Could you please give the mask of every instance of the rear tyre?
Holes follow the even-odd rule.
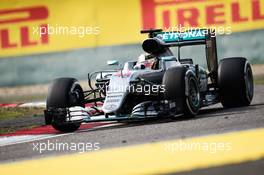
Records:
[[[238,57],[234,57],[232,58],[228,58],[221,60],[219,65],[218,72],[218,84],[220,95],[220,100],[223,106],[228,108],[231,107],[237,107],[246,106],[250,105],[251,102],[253,97],[254,92],[254,88],[253,77],[251,67],[246,58]]]
[[[80,85],[76,79],[72,78],[60,78],[54,80],[49,89],[46,106],[47,106],[47,110],[49,108],[64,108],[76,106],[80,106],[84,107],[84,96],[83,91]],[[57,123],[55,119],[52,123],[51,123],[54,129],[64,132],[72,132],[76,130],[80,127],[81,123],[80,122],[76,123]],[[55,117],[57,116],[52,116]]]
[[[168,69],[165,73],[163,79],[163,84],[165,89],[164,96],[165,100],[176,100],[176,104],[177,102],[181,103],[175,105],[181,106],[183,112],[185,116],[189,118],[194,117],[198,114],[200,107],[200,95],[197,78],[196,78],[195,74],[191,71],[186,71],[188,70],[184,67],[175,67]]]

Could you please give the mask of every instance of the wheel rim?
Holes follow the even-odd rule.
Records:
[[[247,64],[246,74],[245,77],[246,91],[248,100],[251,101],[251,100],[253,96],[253,90],[254,89],[253,85],[254,87],[253,82],[253,77],[251,69]]]
[[[197,109],[195,108],[199,107],[200,99],[199,90],[196,82],[194,78],[191,78],[189,81],[189,93],[188,100],[192,108]]]
[[[80,87],[77,85],[78,86],[74,86],[74,89],[73,87],[70,93],[70,104],[73,106],[83,106],[84,104],[83,105],[84,101],[84,98],[83,93]]]

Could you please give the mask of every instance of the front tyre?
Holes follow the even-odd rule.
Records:
[[[189,118],[194,117],[198,114],[200,107],[200,93],[197,79],[194,73],[186,68],[184,67],[175,67],[168,69],[165,73],[163,79],[163,84],[165,88],[164,96],[165,100],[174,100],[179,103],[175,105],[181,106],[184,116]]]
[[[80,85],[76,79],[72,78],[59,78],[54,80],[49,89],[46,105],[47,109],[52,108],[54,109],[59,108],[67,108],[75,106],[80,106],[84,107],[84,94],[82,89]],[[53,119],[51,123],[54,129],[64,132],[72,132],[76,130],[80,127],[81,123],[79,122],[74,123],[60,122],[56,121],[56,117],[55,119]],[[57,116],[53,116],[51,117],[55,117]]]
[[[221,60],[219,65],[218,72],[218,84],[220,95],[220,100],[223,106],[228,108],[231,107],[237,107],[246,106],[250,105],[251,102],[253,97],[254,92],[254,88],[253,77],[251,67],[246,58],[238,57],[231,57],[233,58],[228,58]]]

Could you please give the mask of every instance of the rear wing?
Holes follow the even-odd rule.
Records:
[[[160,29],[151,29],[149,30],[144,30],[140,32],[143,33],[147,33],[149,34],[149,38],[157,38],[163,41],[164,42],[163,45],[170,46],[176,46],[193,45],[206,44],[206,40],[207,40],[212,37],[215,37],[215,32],[209,29],[200,29],[188,30],[183,32],[175,31],[168,31],[164,32]]]
[[[188,31],[181,33],[183,32],[166,32],[156,33],[156,35],[155,37],[159,38],[164,42],[168,44],[166,45],[172,45],[172,46],[176,45],[179,46],[188,45],[205,44],[205,42],[206,36],[204,31],[198,30],[194,30],[192,31]]]

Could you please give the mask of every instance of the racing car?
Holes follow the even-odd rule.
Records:
[[[207,29],[199,29],[181,32],[177,31],[163,31],[160,29],[153,29],[149,30],[142,30],[141,34],[148,33],[148,38],[142,42],[142,46],[144,53],[139,60],[126,62],[122,67],[108,71],[100,71],[92,73],[88,73],[88,80],[89,90],[84,91],[79,82],[74,78],[59,78],[54,80],[50,86],[46,102],[45,119],[46,124],[50,124],[57,130],[64,132],[72,132],[78,129],[82,123],[108,121],[126,122],[159,118],[183,116],[187,118],[195,117],[201,108],[221,102],[222,105],[226,108],[246,106],[250,105],[254,92],[253,77],[250,63],[244,57],[233,57],[221,59],[218,63],[217,53],[216,36],[213,30]],[[192,58],[181,58],[180,49],[185,46],[193,46],[195,45],[202,45],[205,49],[207,68],[194,64]],[[108,65],[119,65],[119,60],[109,60]],[[172,51],[172,47],[178,48],[178,54],[175,56]]]

